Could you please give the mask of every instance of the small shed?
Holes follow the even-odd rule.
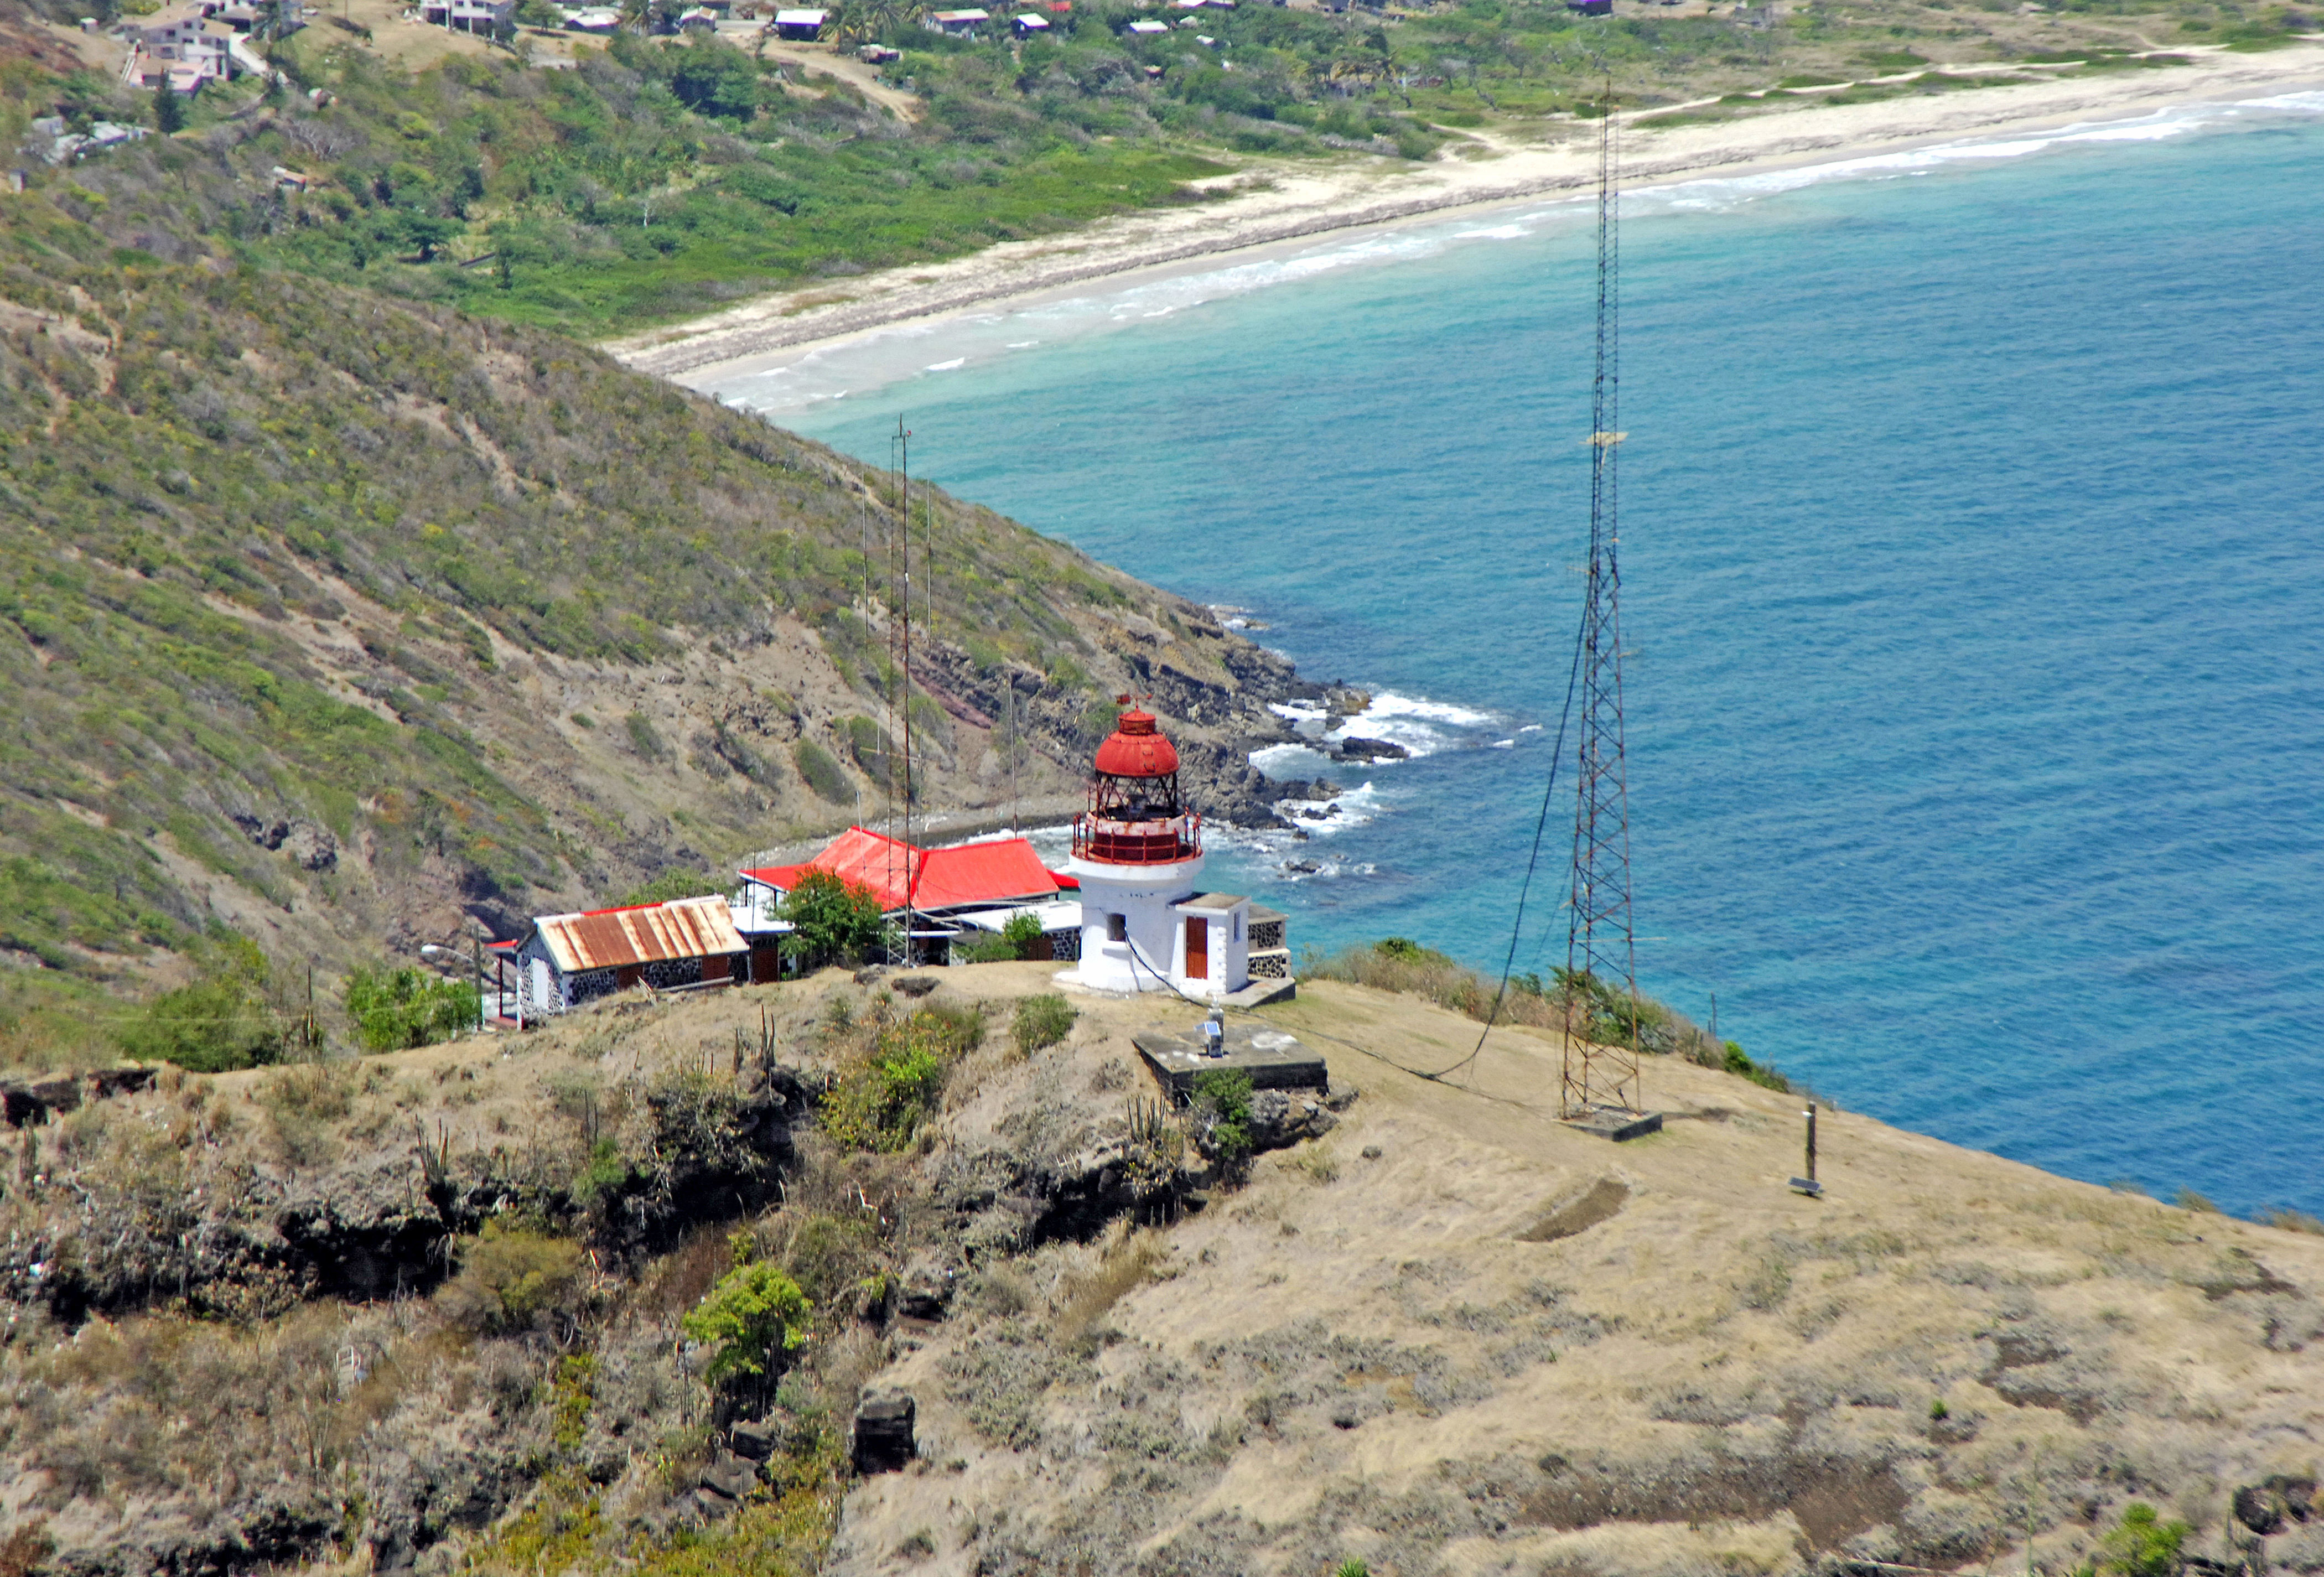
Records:
[[[973,37],[979,28],[991,20],[990,13],[982,9],[936,11],[930,14],[926,24],[930,30],[953,36]]]
[[[1020,38],[1033,36],[1048,32],[1051,24],[1045,17],[1029,14],[1020,14],[1012,18],[1011,24],[1016,35]]]
[[[1127,33],[1135,36],[1152,36],[1167,33],[1169,30],[1167,23],[1153,19],[1140,19],[1130,23],[1123,31]]]
[[[1250,983],[1249,957],[1250,899],[1239,895],[1200,892],[1173,905],[1171,912],[1181,919],[1175,971],[1191,989],[1223,995],[1238,991]]]
[[[736,927],[726,899],[715,896],[678,899],[665,903],[537,918],[524,938],[512,950],[517,972],[517,1010],[525,1021],[567,1011],[592,999],[640,984],[668,990],[725,985],[736,979],[736,959],[751,951]]]
[[[777,10],[772,27],[780,39],[811,42],[820,37],[830,15],[827,10],[816,8],[788,8]]]

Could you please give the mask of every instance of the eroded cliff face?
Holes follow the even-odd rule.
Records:
[[[205,1572],[361,1558],[383,1570],[799,1569],[1021,1572],[1311,1572],[1355,1557],[1385,1572],[1786,1571],[1877,1561],[1950,1569],[2017,1563],[2030,1518],[2038,1565],[2061,1570],[2091,1553],[2135,1500],[2192,1524],[2187,1553],[2225,1563],[2258,1538],[2276,1570],[2324,1570],[2312,1492],[2324,1240],[2085,1187],[1840,1113],[1824,1117],[1821,1200],[1793,1194],[1797,1102],[1717,1072],[1651,1058],[1646,1086],[1665,1133],[1617,1148],[1549,1120],[1556,1048],[1527,1031],[1497,1032],[1461,1088],[1415,1077],[1474,1046],[1474,1024],[1412,1000],[1325,982],[1267,1015],[1331,1060],[1331,1092],[1259,1093],[1230,1145],[1214,1112],[1163,1104],[1129,1038],[1191,1019],[1186,1004],[1076,997],[1061,1038],[1017,1032],[1019,1004],[1052,990],[1048,965],[1004,964],[739,989],[680,1001],[617,997],[547,1029],[315,1068],[127,1082],[7,1134],[0,1371],[0,1535],[69,1572]],[[715,1382],[681,1321],[740,1262],[779,1265],[812,1302],[811,1331],[764,1383]],[[897,1471],[850,1476],[847,1421],[864,1395],[912,1397],[913,1452]]]

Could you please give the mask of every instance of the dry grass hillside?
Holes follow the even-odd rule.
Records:
[[[1556,1049],[1541,1031],[1497,1032],[1463,1086],[1415,1077],[1467,1054],[1477,1026],[1416,999],[1325,982],[1265,1016],[1327,1052],[1337,1090],[1330,1102],[1253,1102],[1259,1155],[1239,1184],[1201,1110],[1160,1122],[1128,1037],[1192,1010],[1078,996],[1038,1023],[1049,965],[998,964],[859,982],[842,973],[684,1000],[619,997],[548,1029],[348,1062],[162,1080],[8,1135],[0,1273],[0,1541],[20,1570],[103,1574],[276,1565],[503,1572],[1316,1573],[1360,1558],[1376,1573],[1780,1572],[1864,1561],[1987,1573],[2031,1567],[2060,1573],[2098,1554],[2134,1501],[2192,1525],[2182,1555],[2241,1562],[2230,1497],[2273,1479],[2281,1508],[2263,1555],[2278,1571],[2324,1571],[2324,1526],[2302,1519],[2323,1425],[2324,1240],[2087,1187],[1841,1113],[1822,1120],[1822,1200],[1790,1194],[1801,1133],[1798,1099],[1669,1057],[1649,1062],[1646,1089],[1665,1131],[1618,1148],[1549,1120]],[[682,1323],[751,1266],[792,1277],[811,1305],[800,1342],[762,1384],[716,1380],[711,1343]],[[858,1397],[899,1388],[918,1401],[918,1457],[899,1471],[851,1476],[844,1443]]]
[[[1012,789],[1036,798],[1074,786],[1117,692],[1149,693],[1182,739],[1200,802],[1215,818],[1267,821],[1275,797],[1247,756],[1285,727],[1265,703],[1314,687],[1199,607],[932,487],[912,491],[912,647],[906,676],[889,640],[900,616],[900,496],[892,475],[622,369],[571,343],[327,285],[207,263],[167,265],[97,233],[88,192],[15,201],[0,217],[0,1065],[110,1055],[103,1028],[131,1017],[118,1001],[178,983],[230,932],[274,956],[279,986],[319,964],[326,1001],[340,971],[457,936],[512,935],[527,916],[610,904],[653,877],[715,872],[752,850],[877,816],[904,788],[898,755],[908,723],[918,803],[997,816]]]

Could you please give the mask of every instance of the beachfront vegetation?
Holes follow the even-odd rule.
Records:
[[[54,180],[117,242],[170,259],[214,253],[591,337],[701,313],[750,294],[951,257],[1131,210],[1205,201],[1235,171],[1263,177],[1285,161],[1368,156],[1393,162],[1484,152],[1487,141],[1582,137],[1608,92],[1649,129],[2080,73],[2165,69],[2184,47],[2272,48],[2310,24],[2297,8],[2190,0],[2078,0],[2053,13],[1929,0],[1858,15],[1828,5],[1624,6],[1625,14],[1591,19],[1540,0],[1460,0],[1410,9],[1328,11],[1268,5],[1161,13],[1135,0],[1089,0],[1031,40],[931,33],[908,7],[844,7],[841,34],[899,50],[874,98],[862,86],[726,40],[615,36],[568,70],[530,69],[519,51],[457,54],[417,75],[392,65],[345,29],[312,26],[273,48],[289,86],[220,85],[187,107],[185,133],[90,159]],[[145,96],[90,76],[17,76],[0,133],[17,134],[32,113],[150,122]],[[1160,16],[1163,32],[1133,36],[1128,23]]]

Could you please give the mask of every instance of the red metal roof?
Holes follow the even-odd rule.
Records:
[[[623,967],[656,962],[734,954],[747,951],[724,898],[711,897],[675,900],[668,903],[536,918],[535,926],[561,972]]]
[[[1113,777],[1156,778],[1176,773],[1179,761],[1174,746],[1157,731],[1154,715],[1134,708],[1120,715],[1117,730],[1098,746],[1094,764],[1096,772]]]
[[[1059,890],[1056,879],[1046,869],[1028,841],[1019,838],[927,851],[859,826],[851,828],[806,864],[746,870],[741,874],[788,891],[807,870],[820,870],[871,890],[885,912],[911,907],[932,910],[1050,898]]]

